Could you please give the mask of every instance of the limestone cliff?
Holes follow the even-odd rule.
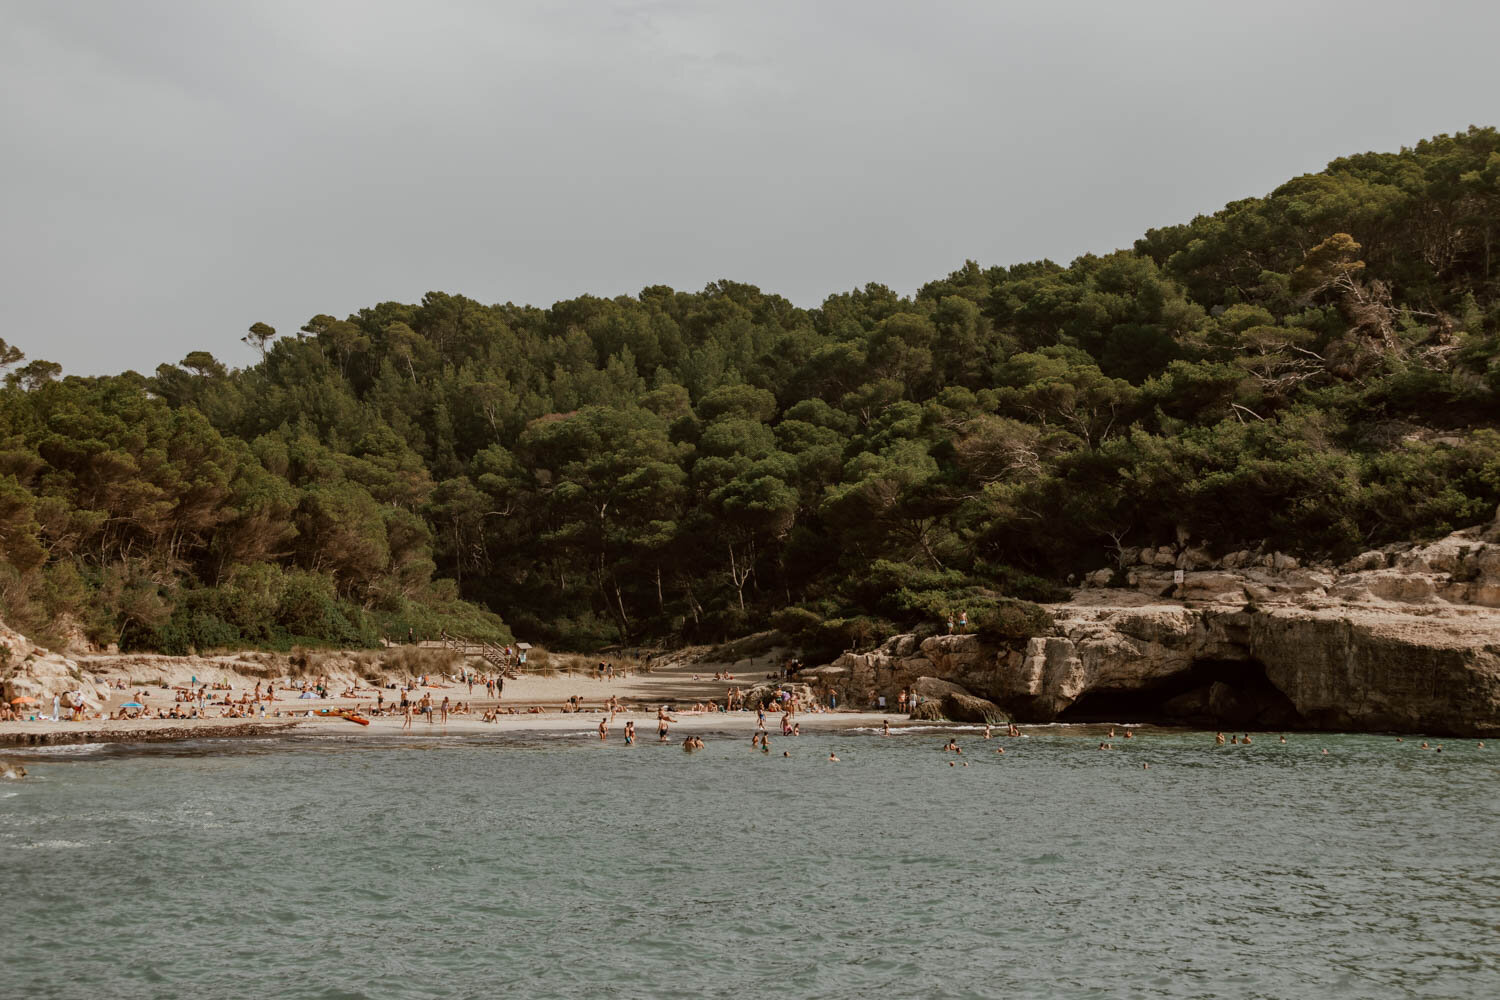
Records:
[[[74,691],[81,692],[85,702],[91,709],[96,709],[109,694],[91,674],[81,668],[74,659],[35,645],[24,636],[0,623],[0,693],[7,702],[17,698],[33,698],[50,711],[53,695],[61,696]]]
[[[1149,718],[1242,727],[1395,730],[1482,735],[1500,735],[1500,524],[1499,520],[1428,544],[1393,547],[1364,554],[1342,566],[1304,566],[1284,554],[1232,553],[1218,560],[1194,549],[1126,551],[1120,567],[1093,574],[1069,603],[1050,606],[1055,623],[1048,633],[1012,646],[989,645],[975,635],[896,636],[871,653],[850,653],[809,673],[821,684],[840,688],[850,703],[861,704],[883,693],[891,704],[897,692],[928,676],[956,683],[1024,720]]]

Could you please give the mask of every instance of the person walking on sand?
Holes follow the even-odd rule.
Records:
[[[450,701],[449,697],[445,695],[440,706],[442,724],[446,727],[448,720],[450,705]]]
[[[403,697],[402,703],[402,708],[404,712],[404,720],[401,728],[404,730],[412,728],[413,720],[413,708],[411,702]]]

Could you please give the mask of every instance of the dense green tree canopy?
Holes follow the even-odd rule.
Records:
[[[805,310],[750,285],[721,280],[696,293],[655,286],[611,300],[585,296],[543,310],[431,292],[419,304],[382,303],[342,318],[317,314],[289,337],[258,321],[238,337],[260,356],[236,371],[202,349],[148,377],[74,378],[0,340],[0,611],[39,628],[70,616],[99,639],[167,649],[241,642],[371,642],[383,631],[456,629],[506,636],[499,615],[527,637],[574,645],[721,637],[766,623],[850,621],[849,635],[943,613],[944,602],[1049,597],[1069,575],[1106,564],[1111,547],[1189,538],[1214,550],[1261,545],[1331,557],[1399,538],[1434,535],[1486,516],[1500,496],[1500,135],[1477,128],[1394,152],[1352,156],[1211,215],[1149,232],[1128,251],[986,269],[972,262],[907,297],[873,283]]]

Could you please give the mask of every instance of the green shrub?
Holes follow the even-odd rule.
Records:
[[[1041,634],[1053,626],[1053,618],[1044,608],[1028,601],[1003,598],[994,604],[979,608],[971,613],[971,624],[980,635],[991,641],[1008,642],[1028,639]]]

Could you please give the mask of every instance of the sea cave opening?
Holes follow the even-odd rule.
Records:
[[[1300,717],[1289,699],[1268,678],[1263,664],[1253,659],[1239,660],[1196,660],[1190,668],[1141,689],[1101,688],[1086,692],[1059,714],[1056,721],[1074,723],[1131,721],[1173,725],[1260,726],[1287,726],[1295,724]]]

